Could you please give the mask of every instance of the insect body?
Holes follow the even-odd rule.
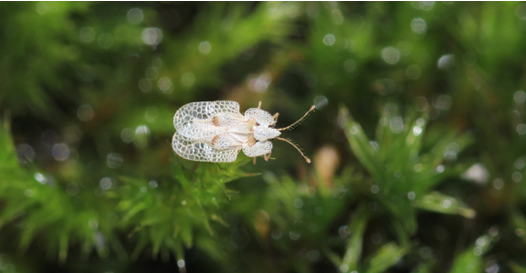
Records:
[[[273,116],[261,109],[261,101],[258,108],[250,108],[242,116],[239,105],[236,101],[210,101],[206,102],[194,102],[184,105],[175,113],[174,124],[176,131],[173,137],[172,146],[175,152],[183,158],[196,161],[213,162],[234,162],[241,149],[247,156],[255,158],[262,155],[265,160],[269,160],[272,149],[271,139],[282,140],[294,146],[310,164],[310,161],[293,143],[286,139],[279,137],[282,131],[293,127],[315,109],[314,105],[301,119],[291,125],[284,128],[277,129],[273,127],[277,123],[278,113]]]

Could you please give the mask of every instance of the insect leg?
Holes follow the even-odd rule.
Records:
[[[258,109],[261,109],[262,101],[259,101],[258,105]]]
[[[278,119],[279,113],[278,112],[276,113],[272,116],[274,120],[275,125],[276,124]]]
[[[264,160],[267,161],[270,159],[272,151],[268,152],[270,153],[264,155]]]
[[[256,157],[253,157],[253,164],[256,165]]]

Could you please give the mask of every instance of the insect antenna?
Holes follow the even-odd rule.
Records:
[[[305,158],[306,162],[310,164],[311,162],[311,160],[303,154],[303,153],[294,143],[287,139],[279,137],[276,137],[276,139],[289,143],[291,145]],[[313,109],[312,107],[311,109]]]
[[[313,105],[302,117],[292,124],[286,127],[277,129],[279,131],[287,130],[288,129],[293,127],[299,123],[311,112],[315,110],[315,106]]]

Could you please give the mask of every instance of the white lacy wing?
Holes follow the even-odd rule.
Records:
[[[233,126],[243,121],[244,117],[239,113],[239,104],[234,101],[213,101],[209,102],[195,102],[187,104],[180,108],[176,113],[174,117],[174,125],[176,132],[173,137],[172,146],[175,152],[182,157],[190,160],[212,162],[232,162],[236,160],[238,152],[242,148],[236,146],[226,150],[218,151],[211,146],[211,142],[214,137],[225,133],[229,127]],[[216,125],[211,121],[216,116]]]
[[[254,145],[252,147],[246,146],[243,148],[243,152],[249,157],[256,157],[265,155],[270,153],[272,150],[273,144],[269,141],[266,141],[262,142],[258,142]]]
[[[251,108],[247,110],[246,110],[244,114],[245,118],[249,119],[253,118],[254,119],[260,124],[266,126],[271,126],[275,125],[276,122],[272,115],[266,111],[263,110],[258,108]]]
[[[223,114],[236,117],[241,116],[240,111],[240,107],[238,103],[234,101],[205,101],[203,102],[195,102],[189,103],[183,106],[175,113],[174,120],[174,126],[176,130],[180,130],[187,126],[193,123],[195,119],[200,120],[208,120],[215,116],[219,114]]]
[[[172,142],[172,146],[175,152],[180,156],[186,159],[195,161],[212,162],[220,163],[223,162],[233,162],[235,161],[240,150],[242,146],[234,146],[230,149],[224,150],[218,150],[213,148],[209,143],[203,142],[199,142],[193,139],[190,139],[182,135],[178,131],[174,134]]]

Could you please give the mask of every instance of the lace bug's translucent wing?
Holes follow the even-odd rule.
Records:
[[[262,110],[258,108],[251,108],[247,110],[246,110],[244,115],[246,119],[254,119],[260,124],[266,126],[272,126],[276,123],[275,122],[274,118],[266,111]]]
[[[175,152],[180,156],[186,159],[195,161],[212,162],[220,163],[223,162],[233,162],[235,161],[240,150],[242,146],[236,146],[230,147],[225,150],[220,150],[216,149],[209,144],[205,142],[199,142],[193,139],[190,139],[182,135],[178,131],[174,134],[172,142],[172,146]]]
[[[227,127],[229,128],[240,125],[242,123],[244,123],[245,118],[239,112],[235,115],[231,113],[219,113],[212,117],[211,121],[214,126],[223,127]]]
[[[239,112],[239,103],[232,101],[214,101],[212,102],[195,102],[187,104],[180,108],[176,113],[174,117],[174,126],[179,134],[186,137],[188,139],[192,139],[196,141],[210,143],[213,137],[224,132],[226,128],[243,121],[244,117]]]
[[[251,147],[247,146],[243,148],[243,151],[247,156],[252,157],[256,157],[265,155],[270,153],[272,150],[273,144],[269,141],[266,141],[262,142],[258,142]]]
[[[211,141],[211,146],[215,149],[219,151],[222,151],[234,149],[240,150],[238,148],[242,146],[243,144],[230,134],[228,133],[224,133],[222,134],[216,135]]]
[[[239,109],[240,108],[238,103],[234,101],[209,101],[205,102],[195,102],[189,103],[181,107],[175,114],[173,122],[176,130],[181,130],[186,127],[191,126],[195,121],[204,120],[208,120],[219,114],[232,117],[241,116]]]
[[[176,132],[173,137],[172,146],[175,152],[182,157],[190,160],[210,162],[231,162],[235,161],[242,145],[233,137],[227,133],[228,128],[245,120],[239,111],[239,104],[234,101],[212,101],[210,102],[195,102],[184,105],[177,111],[174,117],[174,125]]]

